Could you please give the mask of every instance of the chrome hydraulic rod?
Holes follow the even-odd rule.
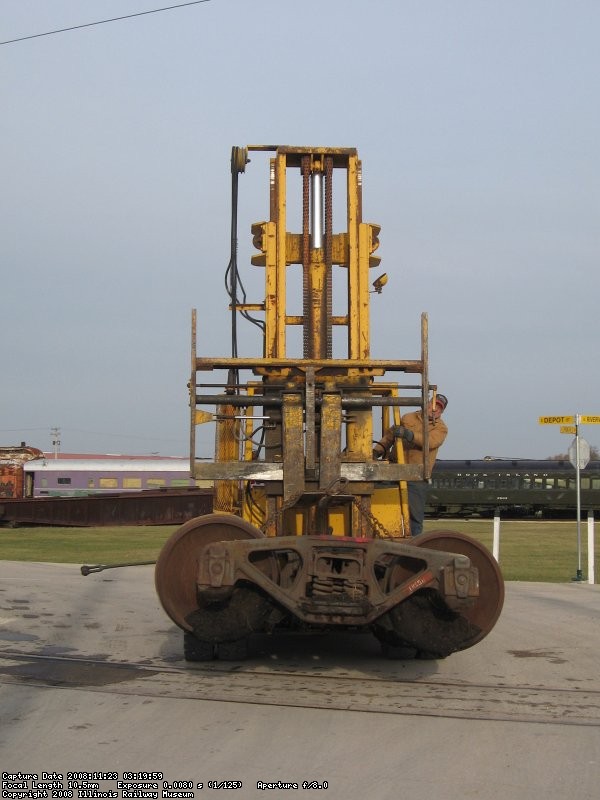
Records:
[[[311,175],[311,200],[310,204],[311,214],[311,245],[313,249],[323,248],[323,176],[321,172],[313,172]]]

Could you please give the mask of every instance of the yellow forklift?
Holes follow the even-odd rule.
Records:
[[[406,464],[400,439],[390,459],[374,459],[372,442],[391,426],[398,426],[404,409],[426,409],[437,387],[428,380],[428,316],[421,314],[421,354],[413,360],[377,360],[370,353],[370,299],[388,280],[385,274],[373,279],[380,226],[362,220],[362,167],[355,148],[268,146],[233,147],[231,161],[232,193],[231,260],[225,277],[231,312],[231,356],[197,355],[197,319],[193,311],[190,393],[191,471],[195,479],[214,481],[214,513],[187,521],[164,545],[155,568],[156,589],[165,611],[184,632],[184,655],[189,661],[243,657],[251,635],[290,627],[301,630],[369,630],[379,639],[385,656],[440,658],[478,643],[493,627],[503,607],[504,583],[495,559],[481,544],[457,531],[434,531],[411,538],[406,482],[429,480],[428,426],[424,423],[422,463]],[[269,154],[270,219],[250,226],[255,249],[251,264],[264,270],[264,299],[259,303],[247,303],[237,264],[238,183],[251,155]],[[243,319],[260,328],[263,353],[251,358],[238,356],[238,327]],[[197,426],[208,422],[215,425],[214,462],[196,457]],[[293,207],[299,230],[288,231]],[[298,186],[300,197],[287,196],[289,186]]]

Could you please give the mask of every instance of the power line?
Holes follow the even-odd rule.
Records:
[[[74,428],[51,428],[51,434],[54,435],[56,430],[59,436],[61,431],[68,433],[82,433],[88,435],[117,438],[136,439],[151,441],[179,442],[185,440],[178,437],[169,437],[128,434],[116,432],[110,432],[104,431],[100,432]],[[47,431],[47,427],[0,429],[0,433],[15,432],[20,432]]]
[[[102,432],[73,428],[67,428],[63,430],[97,436],[106,436],[116,438],[138,439],[150,441],[184,441],[177,437],[166,437],[129,434],[114,432]]]
[[[35,431],[45,431],[48,429],[48,425],[44,427],[30,428],[24,427],[20,428],[4,429],[0,429],[0,433],[10,432]]]
[[[150,14],[158,13],[183,7],[188,6],[196,5],[201,3],[210,2],[210,0],[192,0],[191,2],[187,2],[167,7],[160,8],[147,11],[134,13],[124,16],[83,24],[22,37],[10,40],[0,42],[0,45],[4,45],[17,42],[75,30],[93,26],[132,18]]]

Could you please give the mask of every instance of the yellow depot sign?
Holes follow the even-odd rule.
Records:
[[[581,415],[580,420],[581,424],[600,424],[600,416],[588,415]]]
[[[560,427],[560,433],[563,434],[567,434],[576,435],[577,431],[576,426],[574,425],[566,425]]]
[[[546,425],[552,424],[567,425],[571,425],[575,424],[575,417],[572,415],[568,416],[545,416],[539,417],[539,424]]]

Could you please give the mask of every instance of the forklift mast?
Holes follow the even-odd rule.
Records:
[[[362,167],[355,148],[251,146],[232,149],[232,256],[228,278],[232,317],[232,356],[228,358],[196,357],[196,314],[193,318],[191,429],[192,472],[196,478],[215,480],[215,510],[239,515],[256,524],[262,519],[268,535],[328,533],[349,536],[373,536],[373,512],[386,530],[401,538],[410,535],[405,481],[426,479],[430,473],[427,445],[420,465],[404,465],[400,445],[395,463],[379,463],[372,458],[373,440],[392,424],[399,424],[403,406],[425,408],[430,389],[427,366],[427,316],[421,315],[421,357],[413,360],[375,360],[370,354],[370,299],[388,279],[384,274],[373,282],[370,271],[381,263],[378,255],[380,225],[362,221]],[[244,172],[252,151],[269,151],[270,219],[250,226],[256,253],[251,264],[265,269],[264,302],[255,304],[240,300],[236,257],[238,176]],[[255,359],[237,357],[237,317],[262,314],[263,354]],[[216,405],[215,463],[207,464],[195,459],[195,425],[208,417],[200,406]],[[292,171],[300,172],[301,230],[288,231],[288,187]],[[200,394],[199,371],[227,370],[221,396]],[[415,384],[402,386],[385,378],[388,373],[406,373],[417,376]],[[302,328],[302,353],[290,353],[291,327]],[[297,270],[301,272],[302,306],[288,287],[299,285]],[[247,383],[239,383],[243,370],[254,375]],[[343,228],[334,230],[334,218]]]

